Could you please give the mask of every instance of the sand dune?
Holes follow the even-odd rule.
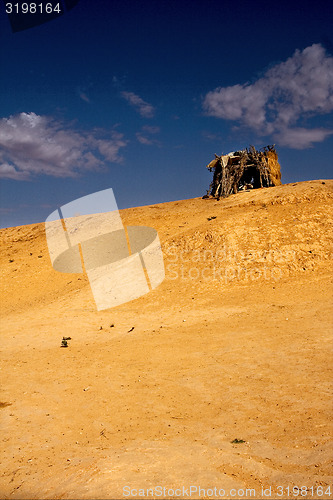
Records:
[[[0,399],[2,455],[0,497],[8,499],[143,498],[138,490],[161,486],[169,489],[202,487],[192,498],[209,498],[208,488],[226,491],[224,498],[237,497],[230,491],[252,489],[251,498],[264,498],[262,489],[272,488],[271,497],[289,498],[286,487],[308,487],[306,498],[329,498],[327,487],[332,484],[332,383],[332,222],[333,180],[318,180],[241,193],[220,201],[193,199],[122,210],[121,215],[124,225],[147,225],[158,230],[165,261],[166,277],[163,283],[149,294],[115,308],[97,312],[86,275],[56,273],[50,264],[43,223],[1,230],[1,320],[2,382]],[[59,348],[63,336],[71,337],[68,348]]]

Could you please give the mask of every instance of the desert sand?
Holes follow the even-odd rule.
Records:
[[[295,498],[291,488],[299,487],[299,498],[329,498],[333,496],[332,475],[332,222],[333,180],[317,180],[246,192],[242,192],[219,201],[199,198],[121,210],[123,224],[150,226],[158,231],[164,256],[166,276],[162,284],[148,294],[112,309],[97,311],[86,275],[58,273],[51,267],[43,223],[1,230],[1,439],[1,499],[56,499],[171,498],[173,489],[175,498]],[[68,348],[60,348],[62,336],[71,337]],[[147,488],[166,487],[164,496]]]

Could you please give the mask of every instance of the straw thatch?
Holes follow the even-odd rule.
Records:
[[[257,152],[254,145],[247,149],[219,156],[215,154],[215,159],[206,166],[210,171],[214,171],[213,180],[208,189],[206,197],[212,196],[217,198],[226,197],[241,190],[251,189],[281,185],[281,173],[277,153],[274,146],[270,145]]]

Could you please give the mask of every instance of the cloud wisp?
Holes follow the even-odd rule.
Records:
[[[37,175],[47,175],[55,177],[75,177],[86,171],[100,170],[106,167],[104,162],[119,163],[122,159],[118,152],[128,143],[118,131],[108,131],[96,130],[89,132],[81,132],[74,130],[63,123],[47,116],[41,116],[31,112],[0,119],[0,177],[18,180],[27,180]]]
[[[142,127],[141,131],[140,131],[136,133],[136,137],[138,141],[139,142],[144,145],[160,145],[160,142],[154,137],[152,137],[160,132],[160,128],[157,126],[148,126],[148,125]]]
[[[296,50],[292,57],[272,67],[260,78],[253,83],[239,84],[227,87],[220,87],[207,93],[203,101],[203,110],[208,116],[212,116],[226,120],[232,120],[255,131],[259,135],[270,135],[281,145],[298,149],[310,148],[316,142],[320,142],[333,133],[333,130],[322,128],[308,128],[299,126],[299,119],[304,126],[304,120],[333,111],[333,57],[329,56],[320,44],[313,44],[302,51]]]
[[[91,102],[89,97],[88,96],[86,92],[80,91],[79,90],[79,95],[80,99],[81,99],[87,103],[90,103]]]
[[[141,97],[136,94],[132,92],[121,91],[122,96],[142,117],[147,118],[153,118],[155,111],[154,107],[150,104],[144,101]]]

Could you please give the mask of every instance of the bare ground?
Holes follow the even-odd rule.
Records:
[[[244,490],[243,498],[266,498],[261,489],[271,488],[271,498],[291,498],[291,487],[304,487],[302,498],[329,498],[333,495],[332,478],[332,216],[333,180],[319,180],[242,193],[220,201],[195,199],[123,210],[121,215],[125,225],[146,225],[157,229],[165,257],[166,279],[158,288],[137,300],[98,313],[85,275],[57,273],[50,265],[43,224],[2,229],[1,278],[2,383],[0,396],[1,436],[0,496],[5,499],[85,499],[142,498],[148,487],[177,488],[201,487],[201,492],[192,490],[192,498],[211,498],[209,488],[225,491],[224,498],[238,498]],[[70,336],[69,348],[60,348],[62,336]]]

